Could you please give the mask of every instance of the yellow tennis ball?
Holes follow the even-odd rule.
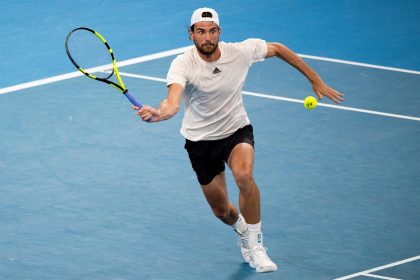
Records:
[[[309,96],[305,98],[304,103],[304,107],[310,110],[313,109],[317,106],[317,99],[312,96]]]

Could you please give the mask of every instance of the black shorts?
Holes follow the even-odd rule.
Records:
[[[196,173],[198,180],[201,185],[207,185],[212,181],[214,177],[225,170],[225,162],[227,162],[231,152],[236,145],[240,143],[247,143],[254,147],[254,138],[252,125],[248,125],[240,129],[230,136],[226,138],[218,140],[206,140],[194,142],[187,139],[184,147],[187,151],[193,168]]]

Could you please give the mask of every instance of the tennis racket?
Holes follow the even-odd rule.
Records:
[[[132,104],[140,108],[142,107],[142,104],[138,102],[134,96],[129,93],[121,78],[117,67],[117,63],[112,49],[103,36],[96,31],[85,27],[80,27],[71,31],[67,36],[65,42],[65,46],[67,54],[71,62],[77,69],[90,78],[110,85],[118,90],[125,95]],[[112,77],[115,81],[111,81]]]

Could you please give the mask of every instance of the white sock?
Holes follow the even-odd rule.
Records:
[[[240,233],[238,234],[242,234],[244,233],[248,230],[247,225],[245,220],[241,214],[239,214],[238,219],[232,226],[236,232]]]
[[[263,246],[263,235],[261,231],[261,220],[259,223],[255,224],[247,224],[247,225],[249,232],[249,237],[248,242],[249,244],[249,248],[253,248],[257,246]]]

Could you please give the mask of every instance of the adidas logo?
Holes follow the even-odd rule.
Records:
[[[222,71],[216,67],[215,68],[212,73],[215,74],[219,73]]]

